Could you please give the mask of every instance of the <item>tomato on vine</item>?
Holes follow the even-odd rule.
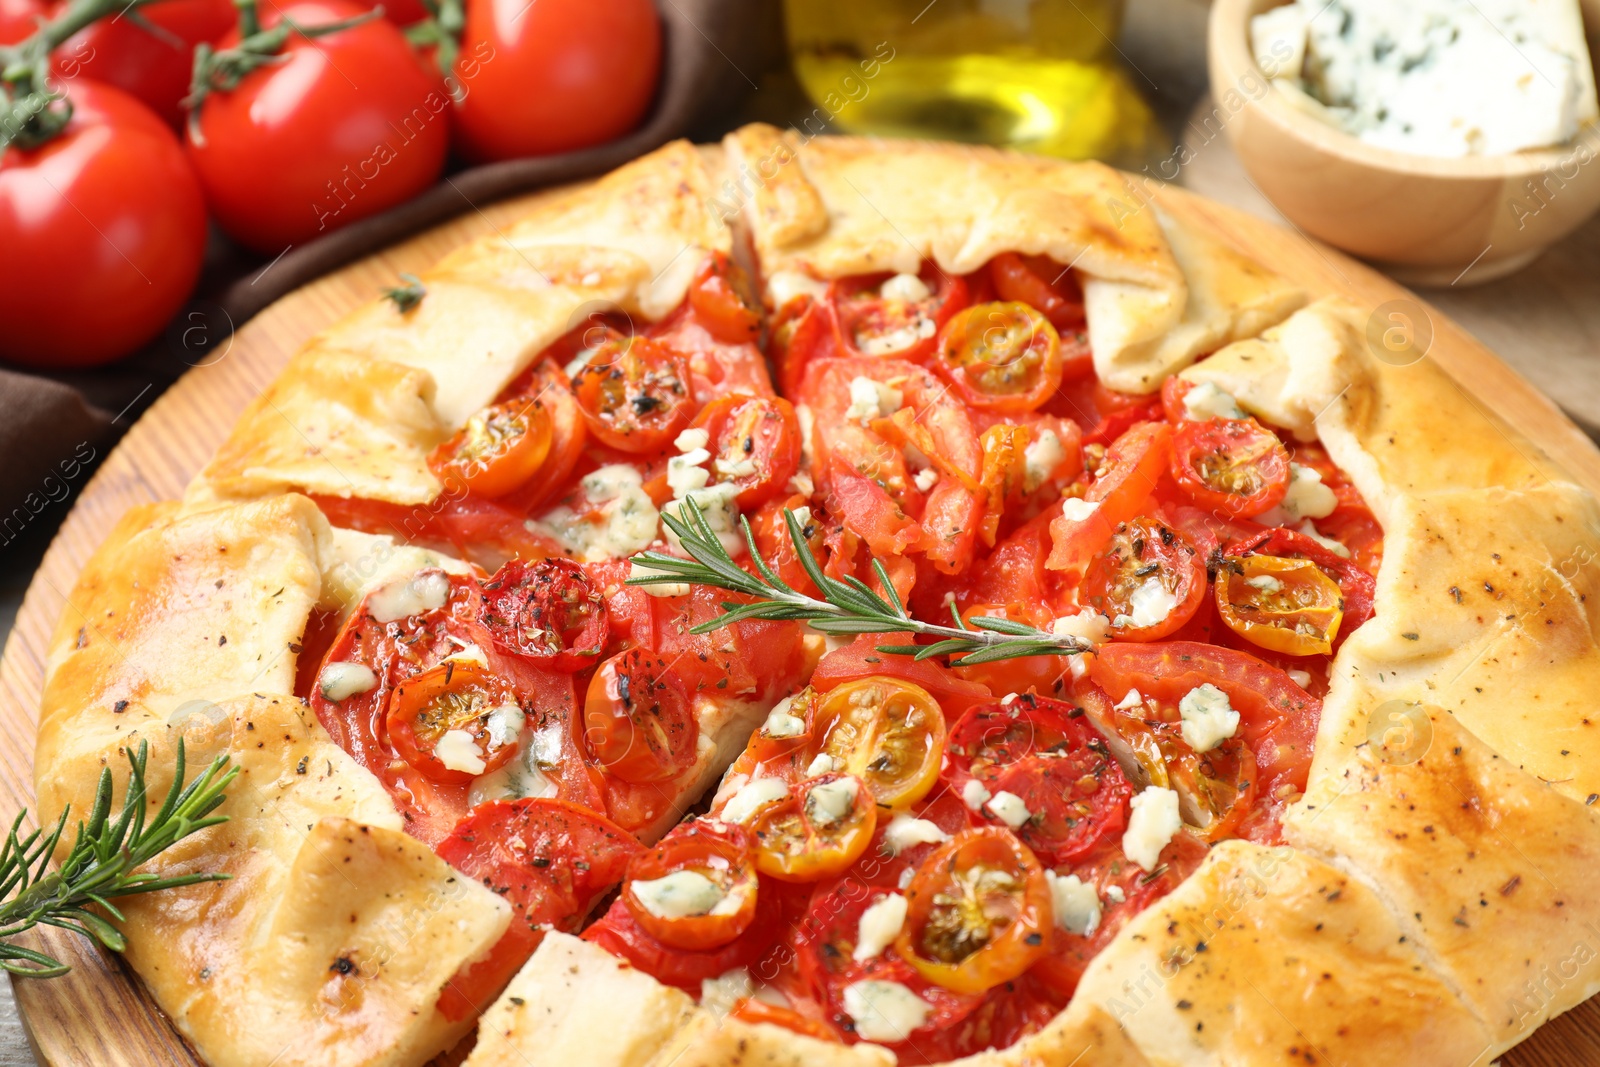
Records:
[[[194,48],[203,42],[215,43],[236,26],[236,11],[230,0],[162,0],[137,7],[137,17],[102,17],[72,35],[52,53],[52,70],[64,80],[85,78],[117,86],[140,100],[175,128],[181,125],[184,114],[182,103],[190,88]]]

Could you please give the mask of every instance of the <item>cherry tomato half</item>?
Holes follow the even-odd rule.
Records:
[[[817,753],[830,755],[836,768],[847,770],[865,781],[877,803],[887,808],[905,808],[926,796],[938,775],[946,734],[946,724],[938,702],[921,686],[899,678],[880,675],[845,683],[825,693],[815,710],[812,730]]]
[[[390,698],[386,721],[391,742],[402,758],[436,782],[466,783],[507,763],[517,749],[524,716],[504,684],[484,670],[465,662],[446,661],[399,683]]]
[[[1234,516],[1254,517],[1282,502],[1291,476],[1288,452],[1277,436],[1252,419],[1214,419],[1204,421],[1182,420],[1172,435],[1171,472],[1178,485],[1199,507],[1218,510]]]
[[[653,849],[637,855],[628,867],[628,879],[621,898],[639,926],[667,946],[697,951],[722,947],[743,934],[755,917],[758,891],[750,833],[738,825],[697,820],[679,825]],[[660,914],[651,908],[651,900],[642,896],[645,887],[665,888],[668,893],[684,894],[709,883],[717,899],[710,908]]]
[[[1025,303],[1041,313],[1059,330],[1078,330],[1084,326],[1085,319],[1082,292],[1069,268],[1043,256],[1023,256],[1010,252],[997,255],[989,264],[989,272],[995,289],[1001,300]]]
[[[561,558],[551,558],[535,563],[511,559],[483,586],[484,595],[478,618],[490,630],[496,644],[557,671],[578,671],[597,662],[610,637],[609,611],[591,576],[575,563]]]
[[[1005,828],[979,828],[963,831],[930,855],[907,889],[907,916],[893,947],[902,959],[929,981],[956,992],[976,994],[1018,977],[1048,951],[1047,938],[1053,919],[1051,896],[1044,870],[1034,855]]]
[[[1012,414],[1031,411],[1056,393],[1062,378],[1060,338],[1046,317],[1023,302],[977,304],[967,308],[953,317],[940,333],[934,369],[954,386],[962,401],[980,410]]]
[[[1083,503],[1095,505],[1091,510],[1074,501],[1064,501],[1063,512],[1050,522],[1052,549],[1046,566],[1054,570],[1082,569],[1110,540],[1117,527],[1139,515],[1169,463],[1172,434],[1166,423],[1140,422],[1118,438],[1106,452],[1102,466],[1084,495]]]
[[[1224,624],[1256,646],[1284,654],[1299,656],[1331,653],[1343,618],[1343,596],[1338,584],[1310,560],[1285,558],[1266,555],[1253,555],[1242,558],[1227,557],[1216,573],[1216,600]]]
[[[588,363],[573,377],[573,389],[589,429],[599,440],[620,450],[633,453],[653,452],[665,446],[687,425],[694,409],[687,362],[681,354],[655,340],[639,336],[627,337],[611,331],[589,354]]]
[[[1108,547],[1091,561],[1081,585],[1084,602],[1112,620],[1112,635],[1121,640],[1148,641],[1164,637],[1183,627],[1195,614],[1208,592],[1206,561],[1180,533],[1158,520],[1141,517],[1118,526]]]
[[[756,839],[755,865],[762,873],[787,882],[812,882],[847,870],[865,851],[876,827],[877,811],[872,794],[860,778],[850,774],[828,773],[801,782],[784,798],[759,810],[750,824]]]
[[[938,270],[931,262],[925,265],[915,284],[901,280],[908,276],[895,275],[892,279],[881,275],[841,279],[830,284],[828,297],[836,311],[840,342],[846,355],[919,361],[934,351],[937,336],[947,321],[968,303],[968,286],[963,278]],[[895,282],[887,293],[883,287],[889,282]]]
[[[604,662],[591,679],[584,707],[585,739],[595,760],[610,774],[631,783],[660,781],[675,778],[694,763],[699,728],[686,691],[677,672],[648,650],[629,649]]]
[[[462,429],[435,449],[429,457],[429,465],[442,480],[458,479],[472,491],[488,497],[504,496],[525,484],[540,468],[550,452],[553,430],[551,418],[539,400],[524,399],[508,403],[492,405],[472,415]]]
[[[761,304],[751,295],[748,277],[726,253],[717,252],[705,263],[690,289],[688,299],[697,317],[718,340],[731,344],[750,342],[759,339],[762,322]]]
[[[701,410],[691,426],[707,430],[711,483],[729,483],[738,487],[737,506],[742,510],[754,509],[784,489],[798,468],[801,452],[800,428],[793,407],[787,400],[736,395],[716,399]]]

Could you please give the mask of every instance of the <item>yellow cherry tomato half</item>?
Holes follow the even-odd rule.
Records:
[[[977,994],[1016,978],[1046,954],[1053,914],[1051,894],[1043,867],[1029,849],[1004,827],[985,827],[963,831],[932,853],[923,863],[906,891],[907,916],[894,945],[899,956],[930,982],[957,992]]]
[[[813,731],[817,753],[831,756],[833,769],[846,771],[865,781],[878,805],[902,809],[925,797],[938,777],[946,735],[946,722],[937,701],[926,690],[911,682],[888,676],[872,676],[840,685],[824,695],[813,714]]]
[[[958,313],[941,331],[934,369],[954,386],[964,403],[982,410],[1014,414],[1033,410],[1054,395],[1063,377],[1059,335],[1049,320],[1029,305],[1018,302],[993,302],[974,305]]]
[[[783,801],[765,807],[753,818],[751,828],[756,838],[755,865],[760,872],[783,881],[810,882],[845,871],[860,857],[870,842],[876,826],[876,807],[871,793],[862,780],[850,774],[828,773],[800,782]]]
[[[1217,570],[1215,585],[1217,603],[1225,625],[1258,647],[1285,654],[1300,656],[1330,653],[1343,618],[1343,595],[1337,583],[1312,561],[1262,555],[1227,559]]]

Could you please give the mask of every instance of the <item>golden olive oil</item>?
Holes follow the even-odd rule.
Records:
[[[1132,167],[1143,163],[1165,147],[1165,137],[1144,101],[1112,57],[1122,12],[1122,0],[862,0],[785,0],[786,25],[796,77],[835,125],[850,132],[934,138],[1003,145],[1069,158],[1100,158]]]

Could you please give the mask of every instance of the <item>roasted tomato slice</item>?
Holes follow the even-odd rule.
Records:
[[[693,398],[687,361],[681,354],[659,342],[640,336],[628,337],[609,330],[596,346],[584,352],[588,362],[573,377],[573,390],[590,431],[602,442],[627,453],[655,452],[669,443],[687,424],[693,412]]]
[[[1117,527],[1140,514],[1165,471],[1171,449],[1172,432],[1165,423],[1141,422],[1118,438],[1107,451],[1101,468],[1081,500],[1066,499],[1061,513],[1051,523],[1052,549],[1046,565],[1052,570],[1082,569],[1110,540]]]
[[[505,685],[488,672],[466,662],[446,661],[399,683],[390,697],[387,715],[388,735],[398,754],[424,775],[442,783],[466,783],[507,763],[515,752],[526,716]]]
[[[1338,584],[1312,561],[1264,555],[1253,555],[1241,558],[1226,558],[1216,572],[1216,600],[1223,621],[1229,628],[1253,644],[1271,651],[1297,656],[1331,653],[1343,618],[1343,595]]]
[[[694,763],[699,729],[686,690],[676,671],[648,649],[629,649],[614,656],[599,667],[590,682],[584,706],[584,739],[591,754],[603,769],[621,779],[633,783],[661,781],[677,777]]]
[[[975,304],[954,316],[941,332],[934,369],[954,386],[959,397],[968,405],[981,410],[1012,414],[1031,411],[1055,394],[1061,382],[1062,368],[1059,335],[1046,317],[1024,302]]]
[[[696,316],[717,340],[732,344],[752,342],[759,339],[762,319],[759,303],[753,298],[747,276],[726,253],[717,252],[705,263],[689,291],[689,302]]]
[[[477,806],[437,848],[438,855],[455,868],[503,897],[512,906],[512,922],[489,956],[457,973],[440,996],[438,1008],[448,1019],[459,1021],[481,1012],[533,952],[549,928],[575,933],[596,901],[622,878],[629,862],[642,848],[632,835],[597,814],[563,801],[529,798],[512,801],[493,801]]]
[[[551,558],[535,563],[511,559],[485,584],[479,619],[490,630],[497,645],[555,670],[576,671],[597,662],[609,639],[610,629],[607,608],[591,577],[577,564],[562,558]]]
[[[1059,330],[1076,330],[1084,327],[1085,317],[1082,293],[1069,267],[1057,263],[1044,256],[1025,256],[1010,252],[1000,254],[990,261],[989,272],[996,293],[1002,300],[1025,303],[1040,312]]]
[[[1288,452],[1279,438],[1254,420],[1242,419],[1182,420],[1173,433],[1171,473],[1178,485],[1198,506],[1236,516],[1254,517],[1281,503],[1287,491],[1291,474]]]
[[[1048,951],[1047,940],[1054,913],[1044,869],[1029,849],[1004,828],[987,827],[963,831],[930,855],[906,891],[907,916],[894,945],[899,956],[927,980],[955,992],[978,994],[1021,975]]]
[[[464,427],[435,450],[428,458],[430,468],[448,485],[464,485],[471,491],[490,497],[501,497],[521,487],[539,470],[550,453],[553,437],[553,423],[550,413],[538,399],[527,397],[492,405],[471,416]]]
[[[880,675],[845,683],[827,692],[817,705],[812,728],[816,753],[829,756],[835,770],[846,770],[864,780],[877,804],[890,808],[903,808],[925,797],[937,778],[945,742],[946,724],[938,702],[921,686],[899,678]]]
[[[679,825],[653,849],[638,854],[630,865],[621,898],[638,925],[666,946],[697,951],[718,948],[731,942],[748,929],[755,916],[758,888],[750,833],[738,825],[697,820]]]
[[[840,339],[848,355],[873,358],[886,357],[918,361],[932,353],[940,329],[957,311],[966,306],[968,295],[965,279],[936,269],[930,262],[919,275],[875,275],[841,280],[831,283],[828,297],[836,310]]]
[[[1009,826],[1025,844],[1050,865],[1073,864],[1122,833],[1126,826],[1132,787],[1081,709],[1061,701],[1023,694],[1006,704],[989,704],[967,710],[952,728],[943,773],[952,794],[963,799],[978,818]]]
[[[805,1036],[825,1041],[839,1042],[839,1035],[832,1027],[821,1021],[802,1014],[791,1008],[773,1004],[751,997],[746,997],[735,1003],[729,1013],[731,1017],[749,1023],[764,1023],[779,1026]]]
[[[737,395],[716,399],[701,410],[691,427],[706,430],[711,482],[731,484],[738,488],[736,503],[741,510],[752,510],[783,490],[797,470],[801,453],[800,429],[792,404],[782,398],[760,398]]]
[[[1203,602],[1208,588],[1205,560],[1180,533],[1158,520],[1142,517],[1118,526],[1109,546],[1090,563],[1082,583],[1083,601],[1111,620],[1113,636],[1120,640],[1148,641],[1168,636],[1189,621]]]
[[[763,874],[788,882],[812,882],[848,869],[867,848],[876,826],[876,804],[862,780],[850,774],[827,773],[798,783],[784,799],[760,809],[750,824],[756,839],[755,864]]]

